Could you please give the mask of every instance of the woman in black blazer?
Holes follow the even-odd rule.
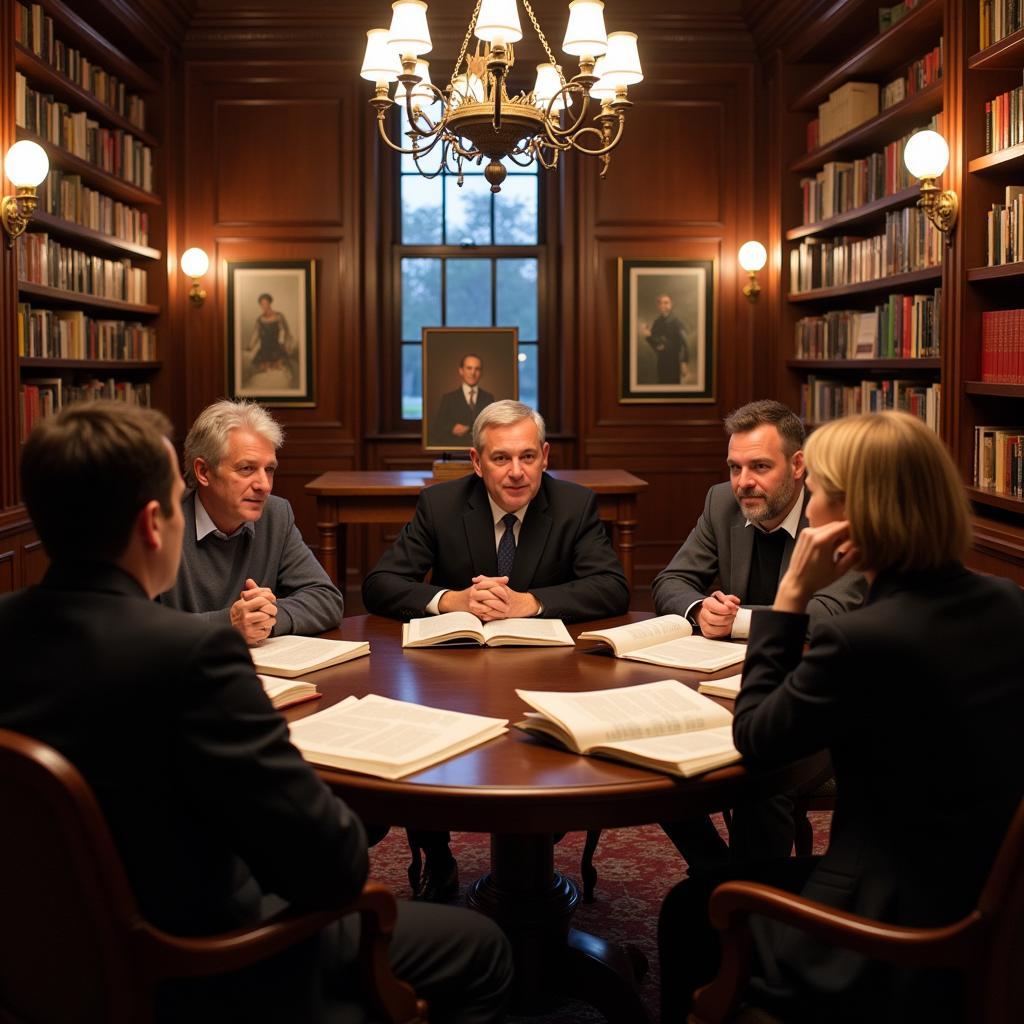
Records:
[[[977,575],[962,566],[970,545],[968,507],[956,469],[938,437],[913,416],[894,412],[845,418],[819,428],[806,444],[810,527],[801,533],[772,610],[755,613],[733,727],[735,743],[749,764],[777,765],[827,747],[831,752],[839,796],[825,856],[741,866],[684,881],[667,896],[660,922],[663,1021],[684,1022],[694,989],[710,980],[718,964],[717,938],[706,918],[707,899],[715,885],[731,876],[767,882],[852,913],[902,925],[930,926],[957,920],[973,906],[1024,788],[1024,691],[1018,646],[1024,631],[1024,594],[1009,580]],[[962,995],[951,975],[888,968],[858,955],[823,945],[784,925],[752,919],[757,970],[747,997],[792,1021],[963,1021]],[[807,600],[852,567],[864,572],[871,586],[865,606],[818,623],[804,654]]]

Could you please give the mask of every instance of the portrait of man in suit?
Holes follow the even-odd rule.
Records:
[[[431,444],[441,446],[451,445],[462,447],[468,443],[475,418],[486,407],[494,402],[494,395],[480,385],[484,365],[479,355],[470,351],[462,355],[458,368],[458,375],[461,381],[460,386],[444,394],[431,426]]]

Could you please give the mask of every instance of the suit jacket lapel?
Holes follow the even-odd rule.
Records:
[[[497,576],[497,560],[494,525],[490,506],[484,486],[481,479],[477,478],[477,485],[472,489],[468,503],[469,507],[463,517],[463,521],[473,569],[475,575]]]
[[[552,526],[552,520],[547,511],[549,504],[546,491],[544,484],[529,505],[523,521],[518,542],[509,585],[513,590],[525,592],[532,583]]]

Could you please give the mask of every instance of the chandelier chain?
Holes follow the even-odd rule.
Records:
[[[451,76],[450,83],[453,88],[463,62],[466,57],[469,45],[478,17],[482,4],[482,0],[477,0],[474,10],[472,15],[457,59]]]
[[[541,43],[550,62],[557,70],[561,81],[564,86],[565,80],[563,76],[559,65],[549,46],[545,36],[530,4],[528,0],[523,0],[523,5],[539,38]]]

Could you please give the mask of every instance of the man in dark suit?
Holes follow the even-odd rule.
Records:
[[[459,387],[442,395],[440,406],[430,426],[429,439],[430,446],[447,446],[463,448],[470,444],[473,422],[478,414],[495,401],[494,395],[478,385],[482,374],[482,361],[475,353],[468,353],[462,356],[458,370],[462,383]]]
[[[645,323],[641,324],[641,329],[646,335],[646,340],[655,353],[656,363],[656,383],[678,384],[684,381],[689,374],[689,353],[682,323],[673,311],[673,301],[666,293],[657,298],[658,316],[649,326]]]
[[[687,616],[696,631],[709,638],[747,637],[752,608],[771,605],[799,534],[807,526],[803,450],[805,434],[802,423],[784,404],[764,399],[747,404],[726,417],[730,481],[710,488],[701,517],[668,566],[655,577],[652,588],[657,613]],[[793,841],[792,800],[782,795],[751,808],[740,808],[733,818],[730,855],[735,858],[788,855]],[[707,817],[663,825],[692,868],[706,868],[724,860],[730,853]],[[862,574],[851,572],[814,595],[807,607],[812,623],[860,606],[868,590]]]
[[[580,621],[620,615],[628,611],[628,583],[598,516],[595,495],[588,489],[546,476],[549,449],[542,417],[524,404],[508,400],[494,403],[474,421],[472,457],[474,475],[423,489],[413,518],[362,584],[363,602],[370,613],[405,619],[452,611],[467,611],[486,621],[505,618],[540,616]],[[425,898],[445,898],[457,888],[457,872],[446,834],[409,833],[414,856],[409,879]],[[427,851],[427,871],[420,880],[418,849]]]
[[[87,778],[102,806],[144,915],[158,927],[179,935],[200,935],[249,926],[288,903],[307,909],[343,906],[361,889],[367,873],[365,834],[359,819],[326,788],[288,740],[287,726],[261,691],[244,640],[236,630],[152,602],[176,578],[184,528],[181,475],[160,413],[101,401],[70,407],[35,430],[22,453],[25,501],[52,563],[41,585],[0,599],[0,639],[8,663],[0,698],[0,726],[33,735],[63,752]],[[345,1022],[366,1020],[347,973],[358,945],[358,922],[346,922],[245,972],[166,984],[158,994],[161,1021]],[[469,912],[402,905],[391,953],[395,971],[431,1002],[432,1017],[475,1024],[500,1020],[511,971],[507,943],[491,922]],[[69,501],[68,495],[89,495],[89,501]]]

